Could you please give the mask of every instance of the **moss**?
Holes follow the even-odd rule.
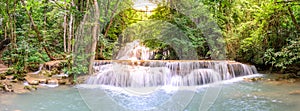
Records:
[[[6,79],[5,74],[1,73],[3,74],[0,74],[0,80],[2,80]]]

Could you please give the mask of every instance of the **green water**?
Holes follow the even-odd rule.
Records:
[[[0,96],[0,111],[12,111],[16,110],[23,111],[88,111],[92,110],[99,111],[147,110],[145,109],[152,110],[172,111],[177,110],[194,111],[198,111],[201,105],[206,105],[202,98],[213,96],[217,99],[213,101],[212,106],[208,106],[209,111],[300,111],[300,95],[290,95],[289,92],[297,90],[300,90],[300,83],[294,83],[280,84],[268,82],[245,82],[241,81],[238,82],[222,84],[220,89],[218,95],[206,93],[208,87],[198,87],[197,90],[180,90],[176,91],[176,94],[160,90],[144,95],[127,94],[117,90],[110,90],[113,89],[119,89],[114,87],[96,88],[79,88],[62,86],[62,87],[41,89],[25,94],[9,94]],[[192,97],[189,101],[183,102],[179,102],[188,99],[187,97]]]

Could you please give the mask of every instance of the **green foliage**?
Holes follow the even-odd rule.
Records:
[[[67,73],[67,74],[72,76],[72,75],[74,76],[87,73],[88,71],[88,67],[87,69],[88,63],[85,56],[89,56],[85,54],[81,54],[83,55],[78,55],[74,57],[74,55],[69,55],[66,57],[67,61],[67,62],[60,64],[65,67],[63,67],[63,72]]]
[[[282,0],[276,0],[283,3],[277,3],[273,0],[200,0],[199,6],[190,10],[191,15],[196,17],[200,16],[200,19],[206,19],[211,16],[217,23],[221,30],[215,30],[222,33],[226,43],[227,58],[250,63],[257,65],[265,65],[278,68],[283,70],[292,65],[299,64],[299,31],[296,26],[300,24],[300,5],[296,2],[285,2]],[[15,77],[20,78],[28,71],[36,71],[40,64],[50,60],[43,46],[47,47],[50,51],[50,54],[59,57],[66,55],[63,59],[68,61],[65,65],[64,71],[70,74],[79,74],[86,73],[88,64],[87,59],[90,55],[87,48],[78,48],[79,51],[73,53],[64,51],[64,27],[63,25],[65,13],[67,18],[66,24],[70,22],[70,14],[74,16],[74,22],[71,34],[76,34],[79,24],[90,7],[86,7],[88,3],[82,3],[75,0],[73,6],[71,0],[58,0],[49,2],[48,0],[26,0],[26,8],[22,3],[9,0],[4,0],[0,2],[0,40],[4,39],[4,35],[12,40],[6,51],[2,52],[1,60],[10,66],[9,74],[16,74]],[[209,57],[215,53],[219,53],[217,47],[222,47],[217,44],[219,42],[223,43],[223,41],[216,39],[219,35],[211,33],[204,35],[205,26],[199,28],[196,23],[174,7],[183,7],[194,1],[174,1],[170,4],[173,8],[168,7],[165,3],[158,3],[159,7],[150,14],[144,12],[140,12],[128,7],[133,3],[129,0],[120,3],[115,11],[114,7],[118,2],[114,0],[108,3],[98,0],[101,8],[100,13],[100,31],[97,51],[102,53],[97,53],[98,59],[112,59],[114,51],[119,49],[118,43],[132,39],[137,38],[148,38],[141,40],[144,44],[156,52],[154,59],[178,59],[178,50],[173,47],[183,45],[196,49],[199,58],[201,59]],[[151,25],[147,24],[150,20],[157,21],[163,21],[169,24],[181,32],[152,29]],[[134,24],[148,26],[150,27],[139,27],[131,31],[135,34],[142,32],[151,32],[150,34],[144,33],[130,37],[124,37],[128,40],[120,40],[121,36],[128,33],[126,29],[133,27]],[[29,10],[36,26],[40,32],[43,40],[38,39],[31,23],[25,9]],[[82,40],[83,44],[87,44],[90,38],[88,31],[83,34]],[[178,38],[170,38],[179,33],[187,37],[189,40],[182,40]],[[175,44],[168,44],[165,39],[158,37],[165,33],[169,37],[168,41]],[[71,41],[71,46],[75,46],[75,38],[80,36],[75,35]],[[295,17],[296,23],[293,20],[288,8],[290,8]],[[179,51],[186,51],[191,50],[182,48]],[[71,28],[67,25],[67,34]],[[203,9],[207,9],[210,13],[206,13]],[[166,51],[170,55],[163,55]],[[108,10],[102,7],[110,8]],[[112,17],[112,23],[109,22]],[[119,10],[124,8],[127,10]],[[206,23],[199,23],[206,25]]]
[[[266,53],[265,54],[266,64],[273,64],[271,65],[280,68],[282,70],[286,69],[289,66],[293,64],[299,64],[300,58],[300,40],[299,38],[295,40],[290,40],[288,45],[282,48],[280,51],[276,52],[275,53],[274,49],[268,49]]]

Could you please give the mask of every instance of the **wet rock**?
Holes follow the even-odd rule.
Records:
[[[19,81],[16,79],[9,81],[12,83],[17,83]]]
[[[280,81],[282,79],[278,78],[273,79],[276,81]]]
[[[4,86],[1,82],[0,85],[0,91],[4,91]]]
[[[24,89],[31,91],[32,90],[37,90],[37,87],[35,86],[24,86]]]
[[[14,76],[6,76],[6,79],[9,80],[13,80],[14,78]]]
[[[291,83],[295,83],[296,81],[296,79],[288,79],[288,82]]]
[[[58,84],[58,80],[56,79],[51,79],[47,81],[47,84],[51,85],[55,85]]]
[[[8,84],[4,84],[4,91],[9,92],[14,92],[12,88],[12,85]]]
[[[254,81],[250,78],[243,78],[244,81],[248,82],[252,82]]]
[[[47,76],[48,77],[52,77],[52,75],[51,71],[46,70],[42,70],[40,73],[43,75]]]
[[[58,84],[61,85],[65,85],[67,81],[64,79],[58,79]]]
[[[300,95],[300,90],[297,90],[289,92],[290,95]]]
[[[47,84],[47,79],[39,79],[39,83],[42,84]]]
[[[27,81],[29,85],[39,85],[39,80],[30,80],[28,81]]]
[[[255,78],[244,78],[243,77],[244,81],[249,82],[253,82],[263,80],[263,78],[259,77]]]
[[[53,75],[52,78],[59,79],[65,79],[69,76],[65,74],[60,74],[58,75]]]
[[[6,79],[5,74],[0,74],[0,80],[2,80]]]

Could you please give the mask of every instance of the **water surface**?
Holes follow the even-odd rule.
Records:
[[[16,110],[27,111],[88,111],[92,110],[99,111],[142,110],[152,110],[171,111],[175,110],[198,111],[201,106],[206,104],[203,98],[217,95],[206,93],[209,87],[193,86],[189,86],[184,89],[180,87],[180,90],[164,90],[164,88],[158,88],[156,87],[140,89],[143,90],[152,90],[153,92],[137,94],[121,88],[108,86],[102,86],[93,88],[71,87],[61,86],[63,87],[41,89],[25,94],[8,94],[0,96],[0,111],[12,111]],[[239,111],[243,110],[250,111],[300,111],[300,95],[290,95],[289,92],[297,90],[300,90],[300,84],[298,83],[275,84],[270,82],[248,82],[240,81],[238,82],[234,82],[224,83],[220,86],[221,88],[215,100],[209,108],[208,111]],[[192,97],[189,101],[188,97]],[[184,103],[179,101],[185,101]]]

